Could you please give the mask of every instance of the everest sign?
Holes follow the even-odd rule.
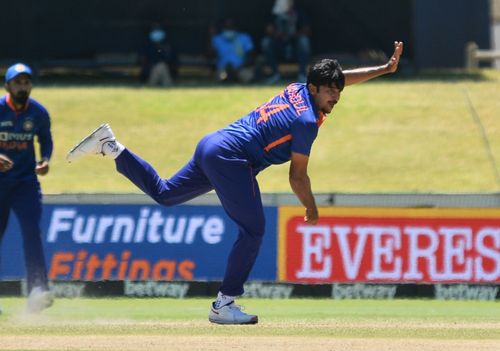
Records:
[[[320,219],[317,225],[309,225],[303,222],[304,210],[298,207],[282,207],[279,211],[279,277],[281,281],[317,283],[338,282],[410,282],[447,283],[458,282],[481,283],[500,283],[500,209],[426,209],[324,208],[320,209]]]

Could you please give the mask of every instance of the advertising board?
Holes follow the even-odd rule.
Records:
[[[379,208],[321,208],[318,225],[306,225],[303,221],[304,212],[302,207],[279,207],[279,254],[278,275],[280,281],[309,283],[344,282],[355,282],[440,283],[479,283],[496,284],[500,283],[500,209],[423,209]]]
[[[43,210],[42,229],[49,279],[54,280],[101,281],[112,280],[142,281],[199,280],[222,280],[229,252],[237,237],[238,229],[236,225],[226,214],[220,206],[179,206],[168,208],[155,205],[71,205],[45,204]],[[12,216],[1,247],[0,279],[20,279],[25,277],[24,256],[22,250],[22,238],[17,221]],[[276,281],[276,236],[277,207],[265,207],[266,231],[259,256],[249,279]]]

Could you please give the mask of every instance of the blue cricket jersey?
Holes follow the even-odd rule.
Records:
[[[305,84],[301,83],[293,83],[286,87],[284,91],[242,118],[222,129],[227,136],[227,141],[231,146],[244,152],[254,168],[261,170],[273,164],[280,164],[290,160],[292,151],[309,156],[312,145],[317,135],[319,127],[326,117],[323,113],[316,111],[309,92]]]
[[[50,159],[53,149],[53,145],[50,127],[50,118],[46,109],[35,100],[30,98],[25,109],[21,111],[16,111],[8,94],[0,98],[0,153],[9,157],[14,163],[13,168],[7,172],[0,172],[0,181],[5,180],[21,180],[36,176],[35,171],[36,163],[34,145],[34,137],[37,136],[40,147],[40,154],[42,158]]]

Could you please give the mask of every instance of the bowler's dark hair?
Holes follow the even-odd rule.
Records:
[[[340,65],[337,60],[325,58],[318,61],[313,64],[309,69],[307,79],[307,84],[311,83],[312,84],[319,88],[319,86],[324,85],[331,87],[334,86],[340,90],[343,90],[345,83],[345,78]]]

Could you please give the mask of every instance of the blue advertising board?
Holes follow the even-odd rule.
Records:
[[[229,252],[237,237],[238,227],[226,214],[221,206],[192,206],[188,205],[167,208],[156,205],[79,205],[45,204],[43,209],[42,230],[49,279],[58,280],[222,280]],[[274,281],[277,277],[277,207],[265,207],[266,231],[259,256],[250,276],[250,280]],[[12,215],[0,249],[0,279],[21,279],[25,277],[25,268],[21,234],[17,220]]]

